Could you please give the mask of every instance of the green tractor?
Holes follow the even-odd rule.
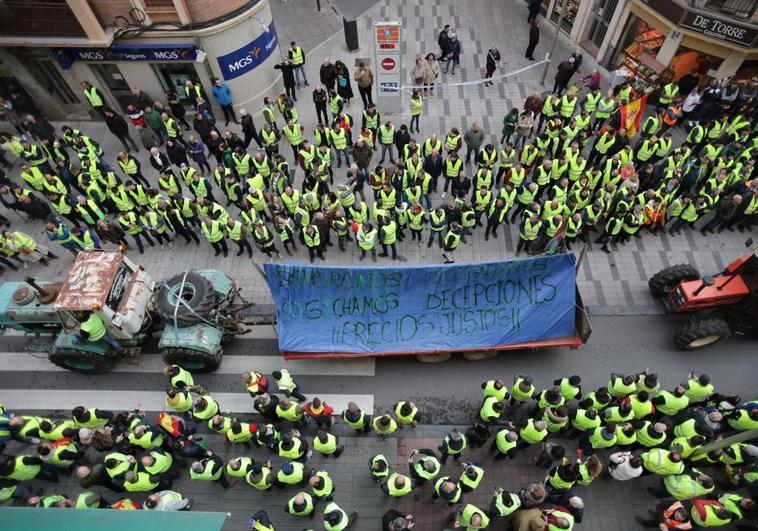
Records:
[[[0,326],[26,333],[55,335],[55,341],[49,353],[50,362],[73,371],[96,374],[108,372],[120,355],[104,341],[83,341],[76,336],[81,324],[94,311],[105,323],[108,334],[122,345],[130,355],[136,355],[150,334],[160,331],[159,347],[163,360],[168,364],[177,364],[195,372],[212,372],[220,366],[223,353],[222,343],[237,334],[243,333],[242,313],[250,306],[241,297],[237,286],[225,273],[215,270],[203,270],[181,273],[164,282],[156,282],[142,267],[132,262],[122,252],[84,251],[77,256],[65,280],[61,283],[39,283],[30,277],[23,282],[7,282],[0,287]]]

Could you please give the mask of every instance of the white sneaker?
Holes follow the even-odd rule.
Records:
[[[446,196],[446,192],[443,192],[441,196],[442,199],[443,197],[443,200]]]
[[[419,247],[422,247],[423,246],[423,242],[421,240],[418,244]]]
[[[168,245],[169,250],[171,250],[175,247],[174,246],[173,242],[169,242]]]

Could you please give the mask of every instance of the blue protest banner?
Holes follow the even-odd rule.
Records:
[[[277,48],[278,44],[276,29],[273,20],[267,30],[251,42],[241,48],[227,54],[216,57],[222,73],[225,80],[231,80],[252,71],[265,61]]]
[[[546,257],[476,264],[365,268],[343,267],[315,267],[302,264],[265,264],[269,287],[277,308],[279,347],[283,352],[326,353],[395,353],[399,352],[483,349],[573,336],[575,328],[575,259],[573,253]]]

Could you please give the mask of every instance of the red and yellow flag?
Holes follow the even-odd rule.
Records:
[[[622,127],[626,129],[628,138],[632,138],[636,135],[640,127],[647,98],[647,94],[621,107],[621,118],[620,122]]]

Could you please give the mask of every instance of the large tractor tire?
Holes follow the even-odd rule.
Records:
[[[71,349],[61,348],[54,348],[49,355],[49,361],[56,365],[65,369],[77,372],[89,374],[101,374],[109,371],[114,364],[115,358],[111,356],[104,356],[96,353]]]
[[[179,305],[176,315],[176,323],[178,327],[190,326],[201,321],[200,317],[207,318],[216,302],[214,289],[210,281],[197,273],[188,272],[185,279],[183,274],[177,275],[168,280],[160,289],[156,307],[160,317],[165,323],[173,324],[177,296],[181,297],[194,312],[194,314],[183,304]],[[181,294],[179,293],[184,278],[184,285]]]
[[[676,346],[681,350],[692,350],[702,348],[710,345],[720,340],[730,337],[732,333],[730,326],[724,319],[718,318],[711,318],[707,319],[697,319],[690,322],[681,328],[675,335]]]
[[[657,297],[662,297],[667,296],[680,282],[685,281],[698,280],[701,276],[696,268],[687,264],[677,264],[664,269],[660,271],[651,277],[648,282],[651,293]]]
[[[218,369],[221,363],[223,355],[223,350],[219,348],[218,352],[213,354],[189,348],[171,347],[167,347],[162,350],[162,359],[168,365],[178,365],[191,372],[196,373],[203,373],[212,372]]]
[[[439,352],[441,353],[429,354],[424,354],[416,355],[417,361],[428,364],[439,363],[447,361],[451,358],[452,354],[451,352]]]

